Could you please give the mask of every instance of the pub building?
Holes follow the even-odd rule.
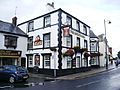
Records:
[[[47,5],[47,9],[48,7],[47,11],[42,15],[27,21],[23,22],[17,25],[23,30],[26,30],[27,36],[28,34],[27,51],[26,55],[27,57],[27,68],[32,71],[36,65],[39,69],[38,72],[40,73],[54,75],[52,76],[57,76],[74,73],[83,71],[91,69],[89,68],[90,66],[89,61],[90,57],[87,56],[89,56],[89,52],[86,52],[90,50],[89,43],[89,34],[90,26],[89,26],[75,17],[63,10],[61,8],[56,10],[54,8],[54,3],[50,4],[49,2]],[[26,29],[27,27],[27,31]]]
[[[27,48],[26,46],[27,40],[27,36],[21,29],[17,27],[17,17],[13,17],[12,19],[12,23],[5,22],[0,20],[0,66],[3,65],[17,65],[26,66],[26,52]]]

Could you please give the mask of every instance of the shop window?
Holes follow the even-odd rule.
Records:
[[[27,46],[28,50],[31,49],[33,49],[33,35],[32,37],[28,37],[28,42]]]
[[[3,41],[5,41],[4,45],[8,48],[10,47],[11,48],[16,48],[17,46],[17,37],[13,36],[9,36],[5,35],[5,40]]]
[[[29,21],[28,24],[28,32],[35,30],[34,29],[34,21]]]
[[[50,68],[50,55],[44,55],[44,68]]]
[[[44,34],[43,37],[43,46],[44,48],[49,47],[50,47],[50,33],[46,34]]]
[[[48,16],[44,17],[44,27],[47,27],[51,25],[51,18],[49,14]]]

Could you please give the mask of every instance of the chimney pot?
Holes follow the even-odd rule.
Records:
[[[12,24],[16,26],[17,24],[17,17],[16,16],[12,18]]]

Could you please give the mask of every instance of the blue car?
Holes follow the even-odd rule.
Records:
[[[120,63],[120,59],[118,59],[115,61],[115,65],[118,66]]]
[[[3,65],[5,66],[0,66],[0,80],[5,80],[11,83],[13,83],[19,81],[26,81],[29,77],[28,70],[26,69],[21,66],[13,65]]]

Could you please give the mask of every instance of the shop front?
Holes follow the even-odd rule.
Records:
[[[6,50],[0,49],[0,66],[3,65],[20,65],[21,61],[21,51],[11,50]]]

